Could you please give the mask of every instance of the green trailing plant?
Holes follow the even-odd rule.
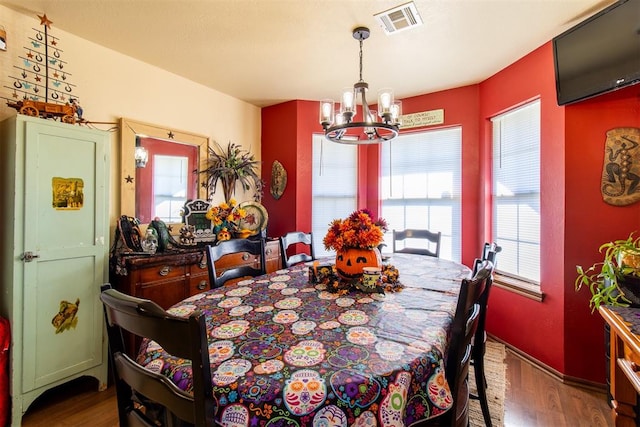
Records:
[[[210,196],[215,193],[218,182],[222,186],[225,202],[229,202],[233,197],[237,183],[241,184],[244,191],[249,191],[253,188],[255,201],[260,201],[263,194],[264,183],[259,174],[259,166],[261,162],[255,159],[254,155],[248,151],[243,149],[237,144],[229,142],[225,148],[221,147],[218,143],[214,141],[214,147],[208,147],[208,156],[205,169],[198,171],[206,176],[207,187]]]
[[[625,295],[625,291],[621,284],[627,282],[631,278],[640,278],[640,237],[635,237],[632,232],[627,239],[604,243],[599,248],[599,252],[604,254],[603,260],[594,264],[585,270],[581,265],[576,266],[578,274],[575,281],[575,288],[578,292],[582,287],[586,287],[591,291],[590,307],[593,313],[600,305],[628,306],[632,301],[628,298],[632,295]]]

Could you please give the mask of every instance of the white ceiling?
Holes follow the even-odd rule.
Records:
[[[337,98],[342,88],[352,86],[359,78],[358,42],[352,37],[352,30],[358,26],[370,27],[372,36],[363,45],[363,79],[369,83],[371,99],[381,87],[393,87],[397,99],[477,83],[489,77],[569,28],[613,2],[613,0],[414,0],[423,22],[422,26],[387,36],[372,15],[405,3],[409,0],[4,0],[0,4],[35,17],[45,13],[55,27],[261,107],[294,99],[313,100]]]

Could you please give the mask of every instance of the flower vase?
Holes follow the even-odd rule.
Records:
[[[253,230],[247,230],[243,229],[235,232],[235,237],[238,238],[245,239],[251,236],[253,232],[251,231]]]
[[[336,270],[339,277],[348,280],[355,280],[362,277],[364,267],[374,267],[381,268],[382,266],[381,254],[377,248],[347,248],[336,253]]]

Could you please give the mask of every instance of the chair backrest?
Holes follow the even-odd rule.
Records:
[[[402,253],[407,253],[425,255],[435,257],[439,257],[440,252],[441,232],[434,232],[424,229],[406,229],[402,231],[393,230],[393,252]],[[421,239],[426,240],[425,244],[426,248],[408,247],[405,242],[405,247],[399,248],[397,246],[397,242],[406,240],[408,239]]]
[[[478,268],[482,261],[488,260],[492,262],[494,271],[497,263],[497,253],[501,252],[502,248],[501,246],[494,242],[485,242],[483,246],[482,253],[480,258],[476,258],[473,265],[472,274],[475,275],[478,270]]]
[[[280,248],[283,267],[289,267],[298,263],[316,260],[313,245],[313,237],[312,232],[306,233],[298,231],[290,232],[280,237]],[[289,248],[295,245],[304,245],[308,249],[308,253],[304,252],[297,252],[290,255],[288,253]],[[300,246],[295,246],[296,249],[300,249]]]
[[[194,312],[187,318],[176,317],[168,313],[152,301],[129,296],[111,288],[111,284],[106,284],[101,287],[101,299],[103,303],[109,342],[109,354],[115,379],[120,426],[157,426],[150,414],[160,409],[163,425],[169,425],[179,419],[198,426],[213,426],[215,413],[217,409],[213,395],[207,337],[204,314],[198,311]],[[180,389],[167,377],[139,365],[125,353],[123,331],[155,341],[169,354],[192,361],[193,387],[193,395]],[[140,404],[144,405],[144,410],[140,408]]]
[[[206,246],[206,250],[209,279],[211,288],[215,288],[223,286],[227,281],[246,277],[255,277],[266,273],[265,248],[264,239],[261,238],[257,239],[233,239]],[[250,261],[246,264],[241,265],[235,268],[227,269],[221,272],[216,269],[216,264],[223,256],[231,254],[242,254],[242,259]]]
[[[475,275],[471,278],[462,280],[461,286],[451,330],[450,341],[446,356],[446,370],[445,375],[450,386],[453,398],[453,406],[447,413],[451,420],[451,425],[467,425],[468,419],[468,398],[469,394],[468,383],[468,374],[472,348],[472,342],[478,326],[480,311],[480,302],[483,298],[487,290],[487,282],[490,278],[493,267],[491,261],[484,261]]]
[[[486,282],[486,289],[479,302],[479,306],[480,310],[477,329],[473,342],[472,360],[477,360],[483,357],[485,352],[486,338],[486,320],[488,308],[488,302],[493,280],[493,276],[497,261],[497,253],[503,249],[495,243],[485,243],[483,248],[482,259],[475,259],[472,275],[476,276],[486,261],[491,262],[491,267],[489,276]]]

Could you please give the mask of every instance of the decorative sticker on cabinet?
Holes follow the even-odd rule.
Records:
[[[52,177],[52,194],[53,198],[52,203],[53,208],[57,210],[77,210],[83,208],[84,194],[84,181],[80,178],[70,178]]]
[[[78,321],[77,314],[79,307],[80,300],[77,298],[75,304],[65,300],[60,301],[60,309],[58,313],[53,317],[52,322],[53,327],[56,329],[56,334],[63,332],[71,328],[76,328]]]

